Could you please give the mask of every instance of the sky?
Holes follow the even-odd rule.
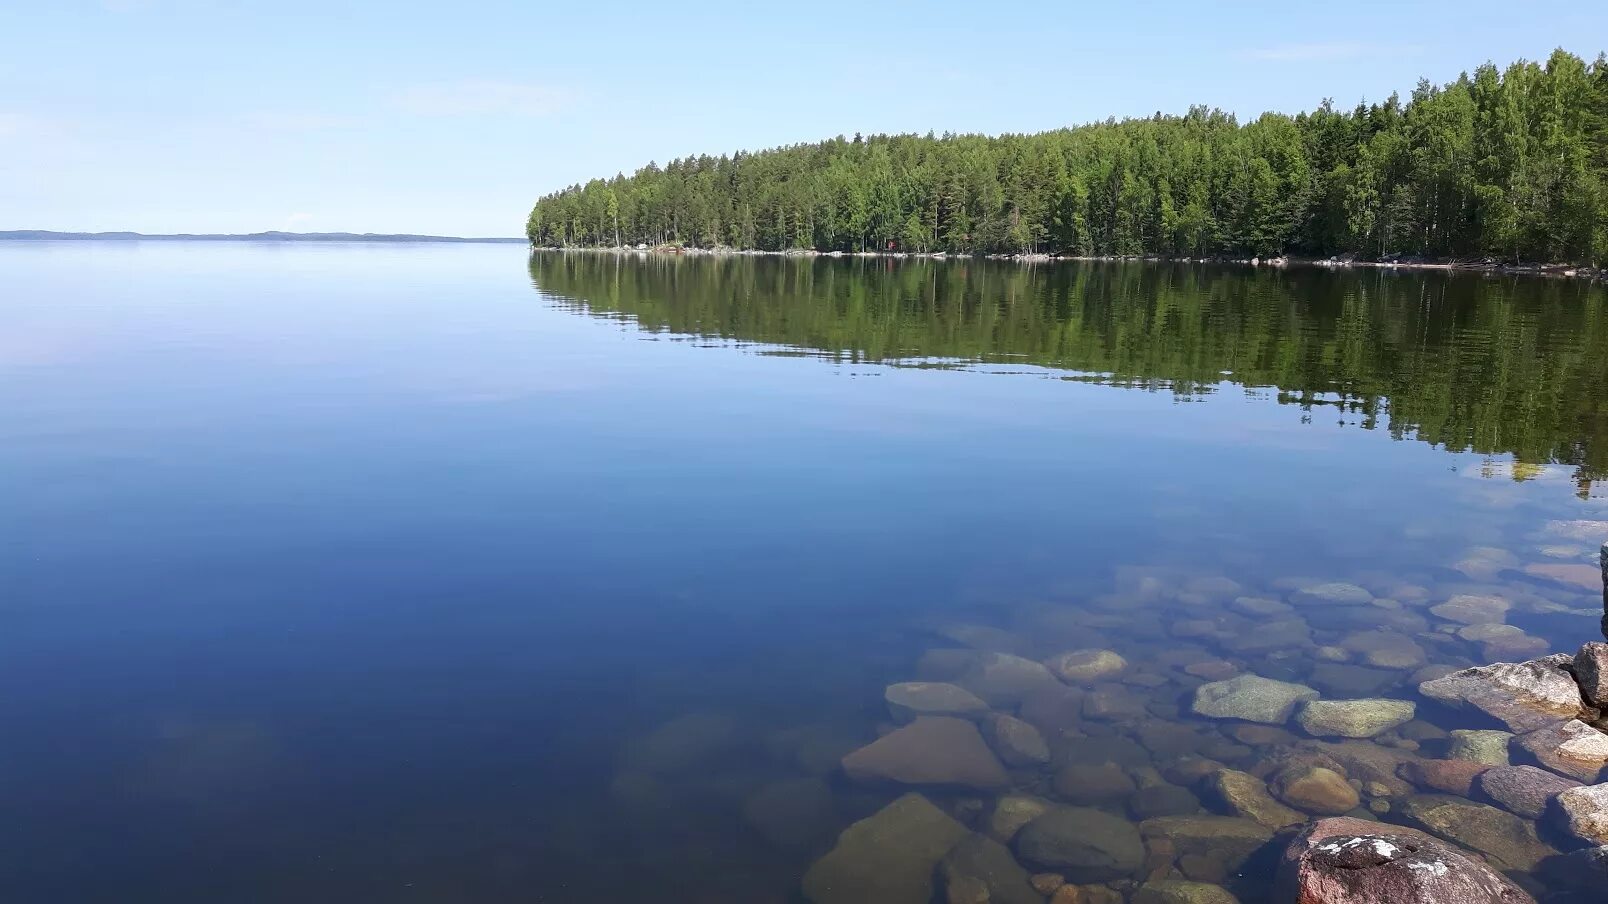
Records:
[[[0,0],[0,229],[131,230],[150,232],[348,231],[518,236],[534,199],[564,186],[685,155],[755,149],[862,132],[1032,132],[1099,119],[1183,111],[1196,102],[1252,117],[1267,109],[1297,113],[1328,97],[1343,105],[1409,92],[1421,76],[1443,83],[1487,60],[1542,59],[1559,46],[1589,59],[1608,48],[1608,4],[1601,0],[1420,2],[1272,3],[1127,2],[909,3],[600,2],[104,0]]]

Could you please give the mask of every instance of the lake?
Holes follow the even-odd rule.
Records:
[[[1369,764],[1446,755],[1450,730],[1490,726],[1419,697],[1417,682],[1451,668],[1570,650],[1601,636],[1597,554],[1608,528],[1608,296],[1600,285],[1466,274],[952,260],[621,257],[500,246],[0,243],[0,449],[1,700],[0,889],[8,901],[789,902],[839,833],[909,790],[839,762],[911,716],[884,688],[920,679],[955,685],[1046,738],[1050,766],[1028,749],[988,788],[919,787],[944,817],[990,832],[1006,790],[1083,804],[1129,822],[1214,808],[1188,764],[1205,757],[1263,777],[1293,749],[1323,750],[1353,779],[1351,809],[1397,819],[1423,790]],[[1302,729],[1194,714],[1196,688],[1244,672],[1311,688],[1326,699],[1382,697],[1418,703],[1417,717],[1366,740],[1313,742]],[[1230,885],[1247,904],[1266,896],[1267,866],[1229,842],[1193,839],[1145,869]],[[1083,681],[1045,678],[1037,662],[1081,647],[1113,651],[1126,664]],[[1506,612],[1470,622],[1430,612],[1457,596],[1496,597]],[[1487,853],[1539,890],[1532,837]],[[943,742],[944,750],[997,770],[992,753]],[[998,750],[998,721],[973,711]],[[976,737],[965,720],[934,723]]]

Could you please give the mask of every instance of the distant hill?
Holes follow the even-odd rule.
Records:
[[[0,230],[0,240],[115,241],[223,241],[246,242],[402,242],[429,243],[526,243],[528,239],[516,237],[459,237],[409,234],[338,233],[297,233],[274,231],[246,234],[169,234],[157,235],[132,232],[62,232],[43,230]]]

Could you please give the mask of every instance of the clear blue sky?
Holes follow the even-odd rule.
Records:
[[[1443,82],[1487,59],[1542,58],[1558,45],[1589,58],[1608,47],[1608,2],[1474,2],[1220,3],[922,3],[546,2],[123,0],[0,1],[0,228],[172,231],[336,230],[518,235],[534,198],[569,183],[691,153],[752,149],[862,131],[1034,131],[1111,116],[1146,115],[1206,102],[1250,117],[1268,108],[1294,112],[1330,96],[1342,104],[1409,91],[1420,76]]]

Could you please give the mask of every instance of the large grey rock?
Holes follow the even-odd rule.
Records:
[[[1213,718],[1230,718],[1269,724],[1280,724],[1287,721],[1298,702],[1318,699],[1319,693],[1309,686],[1274,680],[1248,673],[1222,681],[1208,683],[1197,688],[1192,707],[1194,713]]]
[[[966,688],[996,707],[1016,706],[1036,692],[1062,684],[1042,663],[1009,654],[993,652],[977,653],[971,664],[953,682]]]
[[[844,771],[850,778],[861,781],[884,781],[916,785],[947,785],[986,789],[1001,788],[1009,782],[1007,774],[972,722],[951,717],[922,717],[845,756],[842,762]]]
[[[1503,810],[1455,797],[1436,795],[1422,795],[1407,799],[1395,810],[1407,823],[1447,840],[1487,855],[1495,865],[1504,870],[1532,871],[1540,861],[1558,853],[1538,839],[1531,823]]]
[[[1580,692],[1569,669],[1573,659],[1565,653],[1523,663],[1499,663],[1462,670],[1421,684],[1419,690],[1425,696],[1454,707],[1479,710],[1502,722],[1515,732],[1531,731],[1559,721],[1578,717],[1585,713]]]
[[[984,835],[972,834],[959,842],[946,854],[938,867],[946,889],[982,890],[989,904],[1043,904],[1043,897],[1030,885],[1028,873],[1016,861],[1004,845]],[[966,898],[951,894],[950,900]]]
[[[1248,819],[1224,816],[1186,815],[1147,819],[1140,824],[1140,832],[1147,841],[1163,840],[1171,844],[1176,854],[1203,856],[1219,860],[1231,869],[1238,869],[1254,853],[1269,841],[1273,834],[1271,830]]]
[[[1608,783],[1565,789],[1551,799],[1547,815],[1562,829],[1585,844],[1596,845],[1608,844]]]
[[[1608,735],[1576,719],[1553,724],[1519,736],[1516,743],[1547,769],[1586,782],[1595,782],[1608,762]]]
[[[850,826],[840,835],[834,848],[812,865],[806,873],[802,883],[805,897],[815,904],[861,904],[870,900],[890,904],[929,904],[932,898],[934,869],[948,851],[969,834],[966,828],[920,795],[910,792],[871,816]]]
[[[1354,810],[1360,803],[1359,795],[1342,774],[1326,767],[1307,764],[1295,764],[1280,770],[1271,781],[1270,786],[1273,795],[1285,803],[1299,810],[1320,815],[1340,815]]]
[[[1239,899],[1222,886],[1200,882],[1179,880],[1159,879],[1147,882],[1134,891],[1129,899],[1130,904],[1239,904]]]
[[[938,682],[905,682],[889,685],[885,690],[884,697],[892,716],[899,721],[908,722],[919,716],[950,716],[977,717],[989,711],[988,704],[970,691],[953,684]]]
[[[1416,705],[1409,701],[1376,698],[1347,700],[1316,700],[1306,703],[1300,711],[1297,721],[1311,735],[1324,737],[1370,738],[1412,720],[1416,712]]]
[[[1055,807],[1029,823],[1017,834],[1014,847],[1020,859],[1032,866],[1061,873],[1072,883],[1103,882],[1137,875],[1143,864],[1145,849],[1139,833],[1130,822],[1099,810],[1079,807]]]
[[[1127,668],[1127,661],[1114,651],[1101,649],[1081,649],[1060,654],[1045,661],[1045,666],[1060,679],[1072,684],[1091,683],[1118,673]]]
[[[1362,606],[1370,604],[1374,598],[1372,593],[1355,584],[1332,582],[1304,587],[1290,594],[1290,602],[1297,605],[1332,606]]]
[[[1533,904],[1532,897],[1484,863],[1411,828],[1342,817],[1321,820],[1304,829],[1286,848],[1277,873],[1273,900],[1309,904]]]
[[[1564,778],[1540,768],[1525,765],[1517,766],[1504,765],[1486,771],[1477,778],[1476,785],[1483,794],[1504,808],[1520,816],[1532,819],[1541,817],[1552,797],[1563,791],[1580,786],[1579,782]]]
[[[1430,608],[1431,613],[1446,620],[1463,624],[1483,624],[1503,622],[1512,603],[1500,597],[1463,594],[1456,596],[1446,602]]]
[[[1361,657],[1365,665],[1385,669],[1410,670],[1425,665],[1427,658],[1424,649],[1410,638],[1397,632],[1385,630],[1366,630],[1350,633],[1340,640],[1340,646]]]
[[[986,828],[989,835],[1002,843],[1009,844],[1023,827],[1055,806],[1051,801],[1027,795],[1009,794],[998,798],[987,817]]]
[[[1582,646],[1573,659],[1573,671],[1578,685],[1587,704],[1600,709],[1608,709],[1608,642],[1590,642]],[[1604,569],[1608,574],[1608,546],[1605,546]]]
[[[656,775],[672,775],[703,768],[735,751],[742,743],[736,718],[720,713],[692,713],[666,721],[644,737],[628,745],[624,756],[629,770]]]
[[[1267,828],[1275,830],[1307,821],[1305,815],[1272,799],[1263,780],[1244,772],[1226,769],[1207,776],[1201,785],[1206,801],[1213,809],[1225,814],[1249,819]]]
[[[1015,717],[1003,714],[992,714],[984,719],[983,726],[987,739],[1000,759],[1008,765],[1019,767],[1040,766],[1050,761],[1050,750],[1041,733],[1031,723]]]
[[[1509,732],[1496,730],[1476,730],[1456,729],[1451,731],[1447,757],[1494,766],[1500,766],[1509,764],[1509,746],[1515,735]]]

